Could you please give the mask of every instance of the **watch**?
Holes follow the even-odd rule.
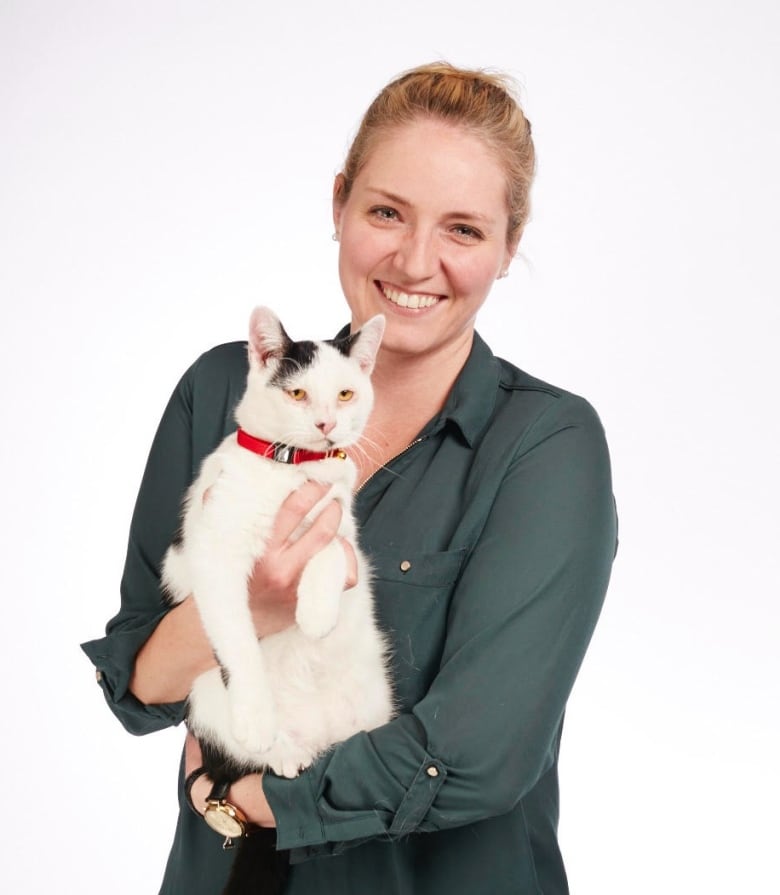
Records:
[[[241,810],[227,801],[226,797],[232,784],[228,781],[222,781],[214,785],[206,801],[206,808],[203,817],[208,826],[225,838],[223,849],[230,849],[233,845],[233,839],[243,838],[248,832],[251,825]]]

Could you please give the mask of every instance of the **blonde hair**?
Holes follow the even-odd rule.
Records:
[[[482,139],[495,154],[506,174],[508,216],[507,245],[516,244],[528,219],[530,208],[529,194],[535,167],[535,154],[530,125],[515,96],[516,86],[507,76],[480,70],[459,69],[445,62],[435,62],[408,71],[386,86],[372,102],[365,114],[347,155],[337,198],[345,201],[377,141],[392,128],[413,123],[421,118],[435,118],[462,128]]]

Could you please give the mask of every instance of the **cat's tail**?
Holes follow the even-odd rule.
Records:
[[[238,849],[226,887],[222,895],[256,895],[261,892],[265,895],[282,895],[289,872],[289,852],[276,850],[276,830],[269,828],[260,828],[241,840]]]

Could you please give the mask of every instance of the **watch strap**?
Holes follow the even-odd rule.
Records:
[[[210,792],[207,798],[208,801],[221,801],[226,800],[233,781],[222,780],[214,783]]]
[[[193,770],[187,777],[184,783],[184,792],[186,801],[190,808],[197,816],[202,817],[202,812],[199,812],[195,806],[192,799],[192,788],[195,782],[202,776],[207,773],[206,768],[202,766]]]

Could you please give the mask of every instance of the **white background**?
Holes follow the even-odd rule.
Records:
[[[97,636],[116,609],[127,527],[150,439],[169,392],[190,360],[216,342],[243,337],[250,308],[261,301],[278,309],[295,337],[329,336],[346,318],[337,282],[329,205],[331,185],[364,107],[386,80],[405,68],[434,59],[505,69],[521,81],[540,156],[533,217],[510,277],[497,285],[479,324],[491,347],[534,374],[586,395],[600,412],[610,440],[621,521],[621,547],[603,617],[570,703],[562,756],[562,841],[574,895],[778,892],[778,524],[778,245],[780,234],[780,13],[774,0],[588,0],[490,0],[300,1],[278,9],[259,2],[101,2],[0,0],[0,256],[2,425],[2,734],[0,738],[3,890],[10,892],[151,893],[157,890],[173,827],[180,729],[137,740],[124,732],[106,708],[78,642]]]

